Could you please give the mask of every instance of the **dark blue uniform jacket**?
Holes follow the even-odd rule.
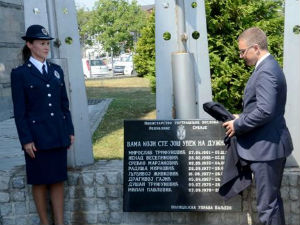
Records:
[[[68,147],[70,144],[70,135],[74,135],[74,130],[69,109],[69,104],[64,79],[64,75],[61,67],[55,64],[47,62],[48,68],[48,75],[46,76],[40,73],[40,72],[29,60],[26,63],[19,67],[11,71],[11,87],[14,106],[14,116],[20,142],[22,146],[27,143],[34,142],[37,149],[44,149],[42,150],[64,147]]]

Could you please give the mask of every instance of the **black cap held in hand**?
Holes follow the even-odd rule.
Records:
[[[23,36],[22,39],[27,41],[28,40],[51,40],[55,38],[50,37],[48,32],[47,31],[43,26],[39,25],[32,25],[27,29],[26,34],[26,36]]]

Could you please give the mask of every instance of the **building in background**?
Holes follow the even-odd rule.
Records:
[[[21,64],[21,49],[24,45],[24,41],[20,37],[25,33],[24,17],[23,0],[0,0],[0,34],[1,32],[0,39],[0,110],[0,121],[5,120],[11,118],[13,114],[12,105],[10,83],[10,75],[11,69]]]
[[[146,11],[148,14],[152,13],[155,8],[155,4],[151,4],[149,5],[143,5],[141,6],[142,10]]]

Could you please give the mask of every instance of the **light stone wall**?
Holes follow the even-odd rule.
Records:
[[[11,100],[10,79],[10,75],[11,69],[15,67],[21,63],[21,54],[20,56],[21,49],[24,44],[23,40],[19,37],[24,34],[24,19],[23,0],[0,0],[0,61],[0,121],[10,118],[12,115],[12,104]]]
[[[80,225],[91,224],[89,225],[110,224],[137,224],[141,225],[146,224],[170,224],[191,225],[195,224],[208,225],[246,225],[249,221],[253,220],[253,225],[257,224],[256,206],[255,197],[255,190],[253,186],[244,192],[243,201],[243,212],[235,213],[176,212],[158,212],[154,213],[150,212],[123,212],[123,161],[118,160],[105,161],[101,160],[90,166],[74,169],[68,171],[68,180],[65,185],[65,224]],[[26,177],[23,165],[9,172],[0,172],[0,225],[34,225],[39,224],[39,221],[31,194],[31,187],[26,184]],[[300,217],[300,169],[285,169],[281,191],[284,202],[287,225],[299,225]]]

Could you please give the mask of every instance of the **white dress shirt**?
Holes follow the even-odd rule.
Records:
[[[255,66],[255,70],[257,68],[260,63],[270,55],[269,51],[268,53],[267,53],[262,57],[258,60]]]
[[[36,59],[31,56],[29,59],[29,60],[41,73],[42,75],[43,73],[42,69],[43,65],[45,65],[45,69],[48,74],[48,70],[46,61],[46,59],[43,63]]]

